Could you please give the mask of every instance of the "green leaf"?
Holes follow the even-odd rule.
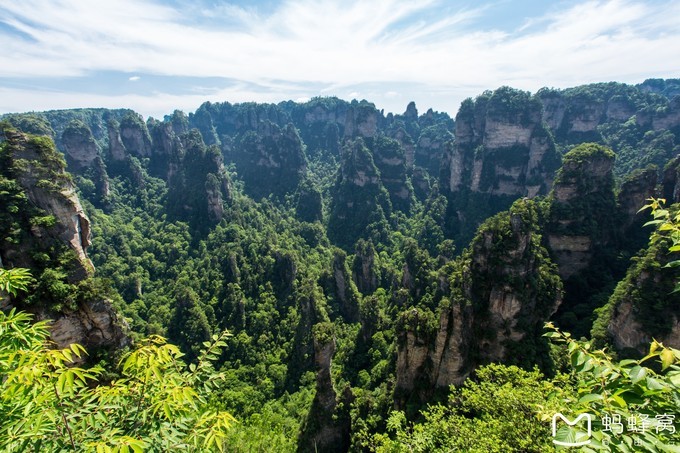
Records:
[[[660,353],[660,357],[662,365],[662,370],[664,370],[670,366],[673,363],[674,359],[674,355],[672,350],[670,349],[665,349]]]
[[[629,376],[633,384],[636,384],[646,376],[647,372],[646,368],[642,367],[638,365],[638,366],[633,367],[629,372]]]
[[[579,403],[588,403],[593,401],[602,400],[603,398],[604,397],[600,394],[596,394],[592,393],[591,394],[587,394],[583,396],[579,399]]]

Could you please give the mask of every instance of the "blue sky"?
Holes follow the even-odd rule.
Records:
[[[544,86],[561,88],[599,81],[638,83],[649,77],[680,78],[680,2],[657,0],[547,1],[327,0],[249,1],[191,0],[4,0],[0,5],[0,113],[78,107],[131,107],[146,116],[161,118],[176,108],[193,112],[203,101],[256,102],[302,101],[315,96],[366,99],[389,112],[402,113],[409,101],[414,100],[421,112],[431,107],[454,115],[463,99],[506,84],[534,92]]]

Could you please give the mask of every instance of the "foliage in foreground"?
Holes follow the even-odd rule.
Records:
[[[563,423],[553,439],[551,432],[551,419],[558,412],[573,420],[580,414],[592,414],[592,435],[589,443],[580,450],[586,452],[604,451],[621,452],[647,451],[652,452],[680,452],[680,434],[677,430],[677,410],[680,405],[680,352],[655,342],[651,345],[650,354],[641,360],[614,361],[607,351],[592,349],[591,342],[578,341],[548,325],[550,331],[545,335],[562,345],[571,366],[571,372],[547,380],[538,371],[530,372],[515,367],[493,364],[478,369],[474,379],[468,379],[460,389],[453,388],[448,404],[431,405],[422,413],[423,422],[408,424],[402,411],[393,412],[388,421],[388,429],[395,435],[390,439],[383,435],[375,435],[378,452],[427,452],[440,451],[505,452],[509,451],[544,452],[562,448],[553,444],[553,440],[574,443],[588,438],[580,425],[573,429]],[[648,363],[655,358],[661,363]]]
[[[67,450],[104,452],[153,451],[223,451],[229,429],[236,420],[228,413],[220,409],[211,399],[211,394],[217,387],[223,376],[215,371],[212,364],[224,346],[227,333],[213,336],[211,342],[205,342],[197,363],[188,366],[181,360],[182,354],[176,346],[169,344],[161,337],[153,336],[141,342],[135,350],[124,355],[119,364],[119,377],[108,383],[102,382],[105,377],[100,367],[85,369],[75,365],[86,351],[76,344],[61,350],[50,348],[48,325],[44,322],[31,323],[31,315],[13,310],[8,313],[0,313],[0,450],[5,451],[58,451]],[[7,293],[26,288],[20,279],[12,278],[12,271],[3,271],[0,281],[8,287]]]

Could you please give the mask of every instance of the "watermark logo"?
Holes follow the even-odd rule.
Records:
[[[592,415],[587,413],[581,414],[572,421],[560,413],[555,413],[552,418],[552,435],[553,439],[552,442],[557,445],[570,447],[574,447],[586,445],[591,442],[590,438],[592,434]],[[557,426],[559,418],[568,426],[572,427],[578,424],[584,418],[586,422],[586,433],[587,439],[582,441],[564,441],[556,439],[558,430]]]

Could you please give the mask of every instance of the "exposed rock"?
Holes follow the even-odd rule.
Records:
[[[184,153],[181,161],[177,166],[177,170],[172,164],[169,182],[168,210],[170,214],[183,219],[187,219],[192,227],[204,230],[223,219],[224,211],[223,203],[231,200],[231,189],[230,182],[223,165],[221,151],[214,145],[206,147],[198,130],[194,129],[182,137],[182,149]],[[175,159],[170,161],[171,165]]]
[[[373,142],[373,156],[375,164],[380,172],[380,180],[390,196],[391,203],[393,208],[408,213],[413,202],[412,186],[409,183],[406,171],[406,162],[403,150],[397,141],[383,136],[379,136]]]
[[[607,102],[606,117],[607,121],[615,121],[624,122],[636,114],[636,107],[630,98],[620,95],[615,95]]]
[[[104,300],[101,300],[79,305],[77,310],[65,310],[59,313],[40,311],[36,314],[36,321],[45,320],[52,320],[50,328],[50,338],[58,348],[65,348],[74,343],[82,345],[90,352],[103,347],[119,349],[129,344],[130,340],[125,332],[128,328],[124,320],[120,319],[109,302]]]
[[[454,135],[440,124],[438,125],[429,127],[422,130],[419,137],[415,153],[415,165],[425,168],[429,174],[438,178],[444,152],[449,152],[453,145]]]
[[[353,102],[351,105],[352,108],[348,111],[345,127],[344,139],[352,139],[357,137],[368,138],[375,137],[378,131],[379,117],[380,113],[375,108],[373,104],[363,101],[360,103]]]
[[[663,173],[662,188],[663,192],[663,196],[667,201],[669,203],[675,203],[680,202],[680,156],[677,156],[669,161],[665,167]]]
[[[61,284],[71,284],[75,291],[93,275],[94,268],[86,253],[87,248],[90,244],[90,223],[83,210],[70,177],[65,171],[65,163],[56,150],[53,141],[46,137],[29,136],[12,130],[6,130],[8,168],[30,203],[30,207],[18,212],[12,221],[25,229],[22,241],[15,245],[8,241],[3,241],[0,253],[6,263],[12,267],[30,268],[39,281],[37,291],[41,299],[29,305],[20,297],[15,302],[19,308],[35,314],[37,320],[52,319],[51,338],[58,347],[65,347],[76,342],[88,348],[117,348],[127,344],[129,340],[125,333],[125,322],[119,319],[108,301],[101,299],[84,299],[83,294],[77,294],[70,307],[59,308],[64,301],[42,300],[45,293],[40,278],[47,273],[45,266],[59,266],[68,274],[62,278]],[[41,256],[40,261],[34,260],[36,255]],[[64,249],[71,249],[65,254]]]
[[[376,252],[372,243],[364,240],[359,240],[356,245],[354,259],[352,267],[352,277],[358,289],[362,294],[367,295],[372,294],[378,288],[379,282],[379,269],[376,260]]]
[[[25,164],[16,166],[16,179],[23,188],[31,203],[55,217],[55,223],[48,233],[56,239],[68,244],[78,258],[78,271],[74,274],[73,279],[84,279],[93,272],[93,266],[85,252],[90,243],[90,223],[84,212],[69,176],[64,171],[63,163],[59,161],[52,141],[48,138],[31,136],[8,130],[5,135],[11,149],[11,158],[15,163],[20,160]]]
[[[407,168],[413,168],[415,160],[415,145],[412,138],[406,131],[402,126],[389,134],[390,138],[397,140],[403,150]]]
[[[361,138],[345,145],[341,158],[341,164],[336,183],[332,191],[332,201],[328,232],[329,239],[346,250],[350,250],[357,240],[365,233],[366,227],[372,223],[383,221],[391,211],[389,196],[380,179],[380,174],[374,163],[372,156]]]
[[[592,256],[593,247],[605,244],[609,241],[614,230],[621,225],[616,225],[617,208],[614,195],[612,170],[615,156],[611,150],[596,144],[583,144],[578,146],[564,156],[563,165],[557,175],[551,196],[552,200],[550,219],[547,228],[549,246],[558,266],[561,278],[567,279],[587,267]]]
[[[107,122],[107,127],[109,139],[109,152],[110,158],[114,161],[124,161],[127,155],[127,151],[122,141],[120,134],[120,124],[115,120],[113,119]]]
[[[529,200],[518,200],[508,213],[501,213],[483,224],[469,248],[456,263],[457,269],[448,289],[450,302],[440,313],[434,326],[424,313],[415,308],[407,310],[402,316],[397,355],[397,394],[401,403],[413,396],[422,401],[434,388],[461,383],[476,366],[495,361],[524,364],[542,363],[538,350],[544,346],[544,340],[540,336],[540,327],[555,311],[561,302],[562,286],[555,267],[550,261],[538,231],[536,204]],[[411,394],[416,389],[421,389],[419,394]]]
[[[152,142],[152,154],[150,166],[151,173],[160,177],[168,181],[178,172],[184,155],[183,145],[179,136],[176,132],[177,129],[182,129],[182,124],[175,125],[175,122],[162,122],[150,120],[148,126]]]
[[[623,228],[627,228],[637,221],[645,218],[645,214],[637,212],[648,202],[646,200],[656,195],[656,189],[658,168],[653,167],[635,172],[628,177],[621,185],[617,199],[619,209],[623,214],[625,221]]]
[[[349,323],[354,323],[359,321],[359,298],[356,287],[350,275],[346,260],[346,253],[341,250],[336,249],[334,253],[332,267],[332,286],[331,290],[332,300],[339,307],[339,313],[345,321]]]
[[[239,173],[245,182],[245,189],[248,194],[257,199],[273,194],[278,197],[294,191],[306,173],[306,157],[304,151],[304,147],[295,127],[291,123],[282,128],[271,122],[266,121],[259,124],[257,132],[250,131],[241,137],[232,153],[226,157],[235,162]]]
[[[62,135],[62,139],[63,147],[69,162],[75,171],[81,170],[90,166],[93,162],[100,154],[99,148],[89,128],[81,121],[74,120],[67,126]]]
[[[448,178],[445,186],[451,192],[457,192],[466,187],[476,192],[504,195],[525,196],[535,193],[546,193],[558,164],[553,143],[541,123],[541,104],[526,93],[506,88],[502,88],[485,98],[481,97],[474,102],[470,100],[463,103],[456,119],[456,144],[449,159]]]
[[[130,154],[136,157],[150,157],[152,152],[151,139],[146,125],[140,115],[131,112],[122,119],[120,123],[120,138],[126,149]]]
[[[302,428],[298,443],[298,452],[345,452],[349,449],[350,420],[346,411],[339,413],[340,409],[337,394],[333,386],[330,369],[331,365],[331,360],[336,348],[335,341],[330,322],[314,325],[314,362],[317,369],[316,384],[316,393],[306,421]],[[353,398],[351,392],[347,391],[342,397],[344,405],[349,406]]]
[[[440,180],[440,187],[449,200],[449,217],[452,221],[451,235],[463,243],[484,219],[507,207],[518,197],[532,197],[547,193],[559,164],[559,158],[552,138],[542,121],[542,106],[539,100],[526,92],[504,87],[492,92],[486,92],[475,100],[468,99],[462,103],[455,122],[455,146],[445,149]]]
[[[654,338],[668,347],[680,348],[680,295],[674,291],[676,280],[676,273],[670,268],[662,267],[673,257],[668,254],[669,241],[663,240],[650,246],[631,264],[626,276],[618,285],[604,310],[599,312],[599,318],[594,325],[606,328],[607,334],[616,348],[628,356],[633,349],[641,356],[648,352],[649,345]],[[602,332],[594,327],[593,336],[601,340]]]

